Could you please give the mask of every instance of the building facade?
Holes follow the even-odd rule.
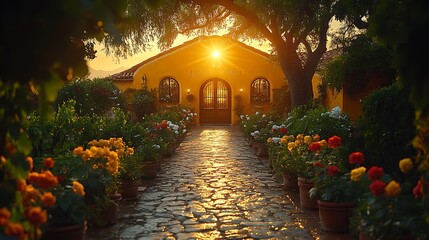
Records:
[[[197,124],[233,124],[239,121],[239,114],[249,114],[257,111],[264,112],[271,110],[273,104],[275,92],[283,86],[288,84],[281,69],[273,59],[271,55],[240,42],[226,37],[216,36],[199,37],[150,58],[122,72],[112,75],[114,83],[123,91],[129,88],[137,89],[144,88],[156,90],[158,102],[162,106],[181,105],[191,107],[197,114]]]

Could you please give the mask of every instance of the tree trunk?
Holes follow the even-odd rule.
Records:
[[[287,80],[291,95],[291,109],[303,105],[309,102],[309,100],[313,99],[312,80],[314,72],[311,74],[306,73],[301,66],[299,59],[295,57],[295,62],[293,57],[285,51],[278,51],[278,55],[281,67],[284,73]]]

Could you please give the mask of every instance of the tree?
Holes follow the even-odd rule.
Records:
[[[159,39],[158,45],[163,49],[171,46],[177,36],[181,34],[189,36],[203,34],[209,34],[224,28],[228,29],[228,35],[237,38],[245,39],[268,40],[277,54],[280,65],[288,81],[291,94],[291,101],[292,107],[307,103],[313,97],[312,86],[312,79],[321,57],[327,49],[327,38],[330,22],[337,11],[341,13],[342,19],[346,19],[350,7],[345,3],[340,5],[341,1],[327,0],[297,1],[265,0],[256,0],[252,1],[242,0],[233,1],[227,0],[183,0],[167,1],[159,2],[158,11],[150,11],[145,4],[138,1],[130,3],[129,14],[135,16],[140,19],[139,24],[124,34],[122,40],[134,38],[135,42],[128,42],[129,49],[135,49],[138,44],[145,44],[150,39]],[[361,19],[365,11],[360,9],[351,16],[349,21],[359,22],[355,19]],[[104,44],[111,45],[122,42],[107,38]]]

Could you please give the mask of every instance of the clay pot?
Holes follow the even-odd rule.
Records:
[[[283,188],[287,191],[294,191],[298,189],[298,184],[297,177],[288,175],[288,174],[283,173],[285,174],[282,174],[283,184]]]
[[[300,204],[301,208],[312,209],[318,209],[317,199],[311,199],[309,195],[309,193],[310,189],[314,187],[314,183],[310,179],[299,177],[298,178],[299,193],[300,199]]]
[[[155,161],[148,161],[143,163],[143,174],[142,178],[145,179],[154,179],[156,178],[158,173],[158,169],[160,168],[158,161],[153,160]]]
[[[86,231],[87,229],[87,224],[85,221],[84,224],[78,225],[74,225],[63,227],[48,227],[46,231],[44,233],[42,237],[43,240],[55,240],[59,239],[66,240],[84,240]]]
[[[325,231],[341,233],[348,232],[349,230],[350,216],[351,218],[352,210],[356,207],[356,203],[352,202],[323,202],[325,201],[318,201],[319,212],[319,216],[322,227]]]
[[[138,198],[138,189],[140,181],[137,179],[135,180],[122,180],[121,185],[121,194],[123,199],[128,200],[133,200]]]

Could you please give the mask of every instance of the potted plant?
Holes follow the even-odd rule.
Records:
[[[134,154],[127,155],[122,158],[119,163],[119,176],[121,188],[120,192],[123,198],[127,200],[132,200],[138,198],[138,187],[140,183],[140,179],[143,174],[143,166],[142,164],[144,156],[140,151],[135,151]]]
[[[313,178],[314,184],[314,188],[310,190],[310,197],[318,199],[319,215],[321,222],[322,228],[327,231],[336,232],[348,232],[350,219],[353,208],[356,206],[365,186],[360,182],[354,180],[359,171],[364,172],[366,168],[360,167],[364,160],[364,155],[360,152],[354,152],[350,154],[347,162],[344,158],[341,152],[342,148],[341,138],[335,135],[328,139],[328,145],[322,147],[313,153],[314,157],[315,174]],[[350,172],[353,167],[354,169]]]
[[[425,239],[429,238],[427,216],[427,194],[429,191],[429,182],[426,180],[415,170],[413,162],[410,158],[404,158],[399,163],[400,169],[403,175],[397,177],[403,181],[396,180],[388,174],[385,173],[383,167],[373,166],[361,175],[363,175],[360,181],[365,180],[367,181],[368,190],[363,195],[363,199],[359,204],[355,211],[353,222],[360,234],[360,239],[364,240],[381,239],[407,240],[410,239]]]

